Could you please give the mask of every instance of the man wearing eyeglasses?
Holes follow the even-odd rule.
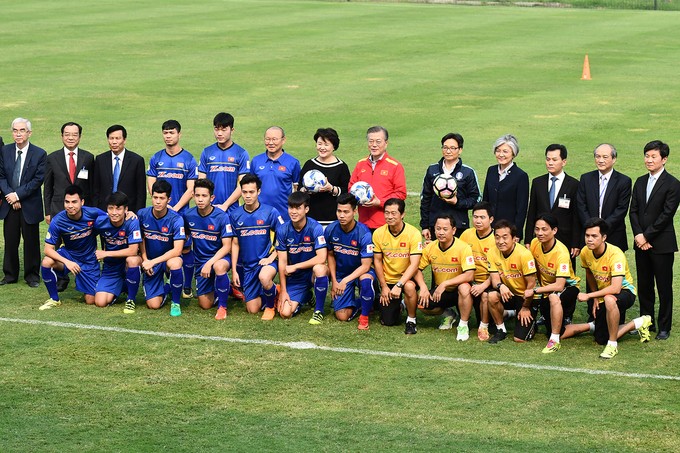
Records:
[[[283,149],[286,139],[284,130],[278,126],[271,126],[266,131],[264,136],[265,152],[252,158],[250,172],[258,177],[262,183],[259,199],[261,203],[275,207],[279,212],[284,221],[290,220],[288,213],[288,196],[297,189],[301,168],[298,160]]]
[[[0,281],[0,285],[18,282],[20,266],[18,250],[22,235],[24,242],[24,279],[31,288],[39,288],[40,252],[39,224],[43,219],[43,204],[41,187],[45,177],[46,159],[46,151],[28,142],[32,132],[31,122],[24,118],[17,118],[10,124],[14,142],[2,147],[0,154],[0,191],[4,199],[0,205],[0,219],[4,220],[3,231],[5,244],[3,268],[4,278]]]
[[[470,167],[464,164],[460,156],[463,151],[464,138],[458,133],[447,133],[441,140],[442,157],[437,163],[433,163],[427,168],[422,187],[420,212],[421,216],[420,225],[424,239],[429,242],[434,239],[434,228],[435,220],[442,215],[449,214],[453,216],[457,225],[455,236],[459,237],[470,225],[468,212],[481,198],[476,172]],[[457,191],[452,199],[442,199],[433,192],[433,181],[441,174],[453,176],[457,184]]]

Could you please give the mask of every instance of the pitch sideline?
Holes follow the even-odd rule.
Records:
[[[357,354],[388,357],[463,363],[491,366],[502,366],[544,371],[550,371],[581,374],[611,376],[631,378],[680,381],[680,376],[639,373],[633,373],[605,370],[601,370],[521,363],[502,361],[474,359],[433,355],[394,352],[375,350],[324,346],[320,346],[310,342],[287,342],[259,339],[247,339],[213,336],[132,329],[125,328],[39,320],[10,318],[0,317],[1,322],[51,326],[56,327],[144,335],[183,339],[193,339],[209,341],[218,341],[230,343],[264,345],[282,347],[293,349],[310,349],[341,353]]]

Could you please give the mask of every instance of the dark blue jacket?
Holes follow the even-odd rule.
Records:
[[[3,197],[10,193],[16,192],[21,204],[21,210],[25,221],[29,224],[37,224],[43,220],[43,202],[41,189],[45,176],[47,154],[45,150],[30,143],[25,158],[19,186],[13,188],[12,181],[16,159],[16,146],[14,142],[4,146],[0,152],[0,191]],[[11,207],[4,200],[0,207],[0,219],[5,219]]]
[[[483,193],[483,200],[491,203],[494,217],[494,221],[504,219],[514,224],[517,228],[518,239],[522,239],[527,212],[529,199],[529,179],[527,174],[514,163],[508,174],[503,180],[499,182],[498,165],[494,165],[488,168]]]

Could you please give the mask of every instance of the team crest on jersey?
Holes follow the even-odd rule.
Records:
[[[401,247],[406,247],[406,242],[402,242],[398,245]]]
[[[456,180],[461,181],[463,177],[463,173],[459,171],[460,172],[457,172],[455,176]]]
[[[235,158],[233,157],[228,157],[228,162],[235,162]]]
[[[388,176],[389,173],[388,170],[381,170],[380,174],[382,175],[380,176]]]
[[[93,221],[88,221],[87,224],[88,226],[92,226],[93,225]]]
[[[614,268],[615,271],[619,272],[623,270],[623,264],[621,263],[615,263]]]
[[[548,267],[550,268],[554,268],[554,265],[551,261],[549,264],[548,262]]]
[[[488,246],[487,248],[486,246],[483,250],[484,253],[487,253],[489,250]]]
[[[606,266],[602,266],[602,271],[609,271],[609,268]]]
[[[303,241],[307,242],[311,241],[311,240],[310,236],[304,236],[303,239]]]
[[[256,223],[258,224],[256,225],[262,225],[264,224],[264,220],[260,219],[257,219]]]
[[[560,265],[560,271],[561,273],[565,273],[568,272],[568,265],[563,263],[563,264]]]
[[[163,233],[167,233],[169,231],[168,227],[163,226],[161,229],[161,230]]]
[[[512,263],[510,265],[511,270],[512,269],[517,269],[517,268],[516,264]]]
[[[458,262],[458,258],[456,257],[452,257],[451,260],[453,263],[457,263]]]
[[[133,239],[137,239],[135,240],[141,239],[141,232],[139,230],[135,230],[134,232],[133,230]]]
[[[178,168],[182,168],[184,167],[184,163],[180,162],[178,163],[177,164]]]
[[[118,232],[118,236],[123,237],[125,236],[125,231],[122,231],[122,230]]]
[[[286,167],[282,165],[281,164],[278,168],[279,171],[284,171],[284,172],[286,171]]]
[[[351,240],[350,243],[353,246],[357,246],[357,241],[355,240]],[[339,239],[335,239],[335,238],[333,239],[337,241]]]
[[[214,231],[215,227],[215,226],[211,224],[209,225],[208,226],[208,230],[213,231]]]
[[[534,260],[530,260],[527,265],[529,269],[535,269],[535,265]]]

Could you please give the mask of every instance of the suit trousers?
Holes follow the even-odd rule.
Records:
[[[657,326],[658,331],[670,331],[672,322],[673,294],[672,284],[673,280],[673,273],[674,253],[663,253],[657,254],[635,248],[635,254],[637,273],[637,286],[640,308],[640,315],[650,315],[652,319],[652,324]],[[659,299],[658,318],[655,318],[655,281]]]
[[[9,282],[14,282],[18,280],[20,268],[19,255],[19,244],[22,236],[24,244],[24,278],[26,282],[40,282],[40,243],[39,223],[33,224],[28,224],[25,220],[21,209],[18,210],[10,209],[3,223],[3,232],[5,244],[3,268],[5,280]]]

